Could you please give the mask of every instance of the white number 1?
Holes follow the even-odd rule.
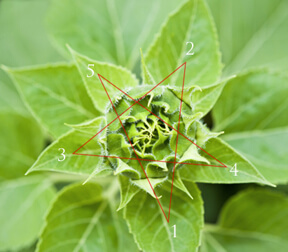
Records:
[[[174,236],[172,237],[176,238],[176,225],[171,226],[174,228]]]
[[[236,162],[232,168],[231,168],[230,172],[234,172],[234,176],[237,176],[238,171],[237,168],[237,164]]]

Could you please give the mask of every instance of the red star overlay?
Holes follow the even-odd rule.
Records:
[[[75,155],[91,156],[112,158],[127,159],[138,160],[139,163],[152,190],[159,205],[168,223],[169,223],[171,206],[172,198],[173,184],[176,164],[197,165],[204,166],[221,167],[226,168],[228,167],[214,157],[183,134],[179,131],[179,127],[180,123],[184,89],[186,66],[186,62],[185,62],[150,90],[139,99],[136,100],[105,78],[99,74],[98,75],[100,81],[107,95],[115,113],[116,113],[117,117],[108,124],[75,151],[72,153]],[[175,154],[174,161],[154,160],[143,159],[139,158],[133,145],[120,118],[124,114],[136,104],[138,104],[150,113],[155,116],[173,130],[177,131]],[[178,125],[177,129],[176,129],[170,125],[139,102],[144,98],[151,92],[161,84],[168,78],[182,67],[184,67],[183,81],[182,86],[180,105],[179,114]],[[126,136],[130,143],[134,153],[135,153],[136,158],[120,157],[100,155],[77,153],[83,147],[115,121],[117,120],[118,119],[121,124]],[[168,217],[165,213],[157,195],[156,194],[150,181],[141,162],[142,161],[161,162],[168,163],[172,163],[174,164],[172,176],[170,199]],[[199,164],[183,162],[177,162],[176,159],[178,143],[179,134],[204,152],[216,161],[222,165]],[[120,114],[118,114],[116,109],[112,101],[104,84],[102,79],[103,79],[136,103],[134,103]]]

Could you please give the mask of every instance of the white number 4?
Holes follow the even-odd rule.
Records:
[[[237,176],[238,171],[237,168],[237,164],[236,162],[232,168],[231,168],[230,172],[234,172],[234,176]]]

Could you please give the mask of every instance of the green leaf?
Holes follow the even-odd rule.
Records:
[[[67,131],[67,127],[63,123],[77,124],[100,115],[100,114],[94,107],[88,96],[79,73],[74,65],[60,64],[54,65],[33,68],[21,69],[7,69],[8,72],[17,85],[22,97],[39,122],[51,132],[53,136],[57,137]]]
[[[29,169],[28,173],[35,171],[54,171],[82,175],[88,175],[93,173],[93,175],[99,174],[103,171],[107,172],[107,170],[112,172],[112,169],[105,163],[103,163],[103,157],[91,156],[73,155],[73,153],[92,137],[97,132],[104,127],[105,119],[101,117],[99,117],[87,124],[88,129],[90,124],[95,127],[93,133],[82,130],[78,130],[74,129],[63,135],[56,140],[43,151],[33,166]],[[96,155],[105,155],[101,142],[101,138],[105,132],[104,130],[103,133],[98,135],[80,149],[77,153]],[[65,161],[57,161],[59,160],[63,160],[63,150],[64,148]]]
[[[152,76],[151,75],[146,65],[142,50],[141,48],[141,67],[142,73],[143,85],[156,85],[156,83]]]
[[[140,190],[140,188],[134,185],[129,178],[123,175],[119,175],[118,177],[120,185],[121,199],[120,205],[119,206],[117,210],[118,211],[127,205]]]
[[[288,223],[287,219],[288,213],[288,198],[281,194],[261,189],[252,190],[250,189],[239,193],[228,201],[221,212],[218,224],[220,226],[209,227],[204,229],[201,252],[216,251],[227,251],[232,252],[245,251],[249,252],[260,251],[268,252],[273,251],[286,251],[288,246],[287,237]]]
[[[132,236],[128,232],[127,226],[123,220],[114,208],[113,195],[107,195],[108,199],[103,195],[101,186],[93,183],[88,183],[84,185],[74,184],[67,187],[59,193],[57,198],[49,212],[46,219],[46,225],[41,235],[40,241],[37,247],[38,252],[50,250],[57,251],[119,251],[137,251],[137,247],[133,240]],[[116,185],[112,183],[112,188]]]
[[[145,58],[146,63],[149,70],[154,79],[158,82],[167,76],[184,62],[187,62],[186,81],[185,86],[189,87],[196,84],[202,87],[210,85],[217,81],[221,74],[222,65],[220,59],[220,54],[218,50],[218,43],[216,31],[210,14],[203,0],[189,0],[176,12],[172,15],[169,18],[162,28],[160,33],[149,49]],[[172,75],[171,85],[182,86],[183,76],[179,70]],[[190,43],[186,45],[187,42],[193,42],[194,46],[193,51],[195,55],[186,55],[191,46]]]
[[[0,112],[4,111],[5,112],[16,112],[23,115],[28,114],[26,109],[17,92],[14,86],[9,80],[9,78],[7,82],[2,81],[0,75]]]
[[[242,131],[269,129],[269,128],[284,127],[288,125],[288,119],[285,112],[288,106],[288,102],[287,98],[288,94],[288,78],[276,73],[271,73],[264,70],[256,70],[240,75],[235,78],[228,81],[221,95],[213,109],[213,117],[216,131],[223,130],[227,133]]]
[[[203,205],[199,191],[194,183],[190,182],[184,182],[185,185],[189,192],[193,196],[193,200],[185,193],[175,187],[173,190],[173,195],[170,219],[169,224],[166,220],[156,200],[148,194],[146,192],[140,191],[124,209],[124,216],[129,226],[129,230],[132,232],[137,243],[142,250],[151,252],[155,251],[159,252],[166,251],[196,251],[200,243],[200,232],[203,226]],[[168,213],[171,189],[171,184],[167,180],[160,188],[156,189],[158,195],[162,195],[161,202],[164,211]],[[176,238],[174,238],[174,230],[173,225],[176,225]]]
[[[17,177],[23,176],[27,170],[34,162],[44,146],[44,142],[43,133],[34,119],[26,115],[21,115],[17,113],[10,111],[2,111],[0,114],[0,130],[1,134],[0,157],[0,178],[5,179],[11,179]]]
[[[227,81],[227,78],[226,80],[222,80],[212,86],[201,88],[198,86],[192,86],[189,88],[185,88],[183,91],[183,100],[186,104],[190,106],[194,114],[195,113],[202,113],[202,117],[204,117],[212,108],[218,99]],[[172,92],[180,99],[181,99],[182,93],[182,89],[177,89],[171,88]]]
[[[35,64],[40,64],[48,62],[60,60],[62,59],[59,55],[53,48],[50,43],[44,27],[44,22],[43,17],[49,5],[48,1],[19,1],[21,2],[1,1],[0,16],[0,28],[1,32],[0,49],[0,53],[1,57],[0,64],[4,64],[14,66],[14,67],[19,66]]]
[[[105,78],[122,90],[126,90],[128,88],[134,87],[138,85],[138,81],[134,75],[129,71],[125,68],[93,60],[84,56],[79,54],[71,49],[70,50],[74,58],[80,73],[85,84],[89,94],[92,99],[95,106],[98,110],[104,113],[107,106],[111,105],[108,97],[101,83],[97,74],[101,74]],[[108,83],[104,80],[102,80],[106,88],[111,99],[120,91]],[[94,75],[90,79],[87,75],[91,76],[92,74],[91,70],[88,70],[88,64],[95,64],[89,67],[94,70]]]
[[[208,228],[205,228],[203,233],[201,247],[199,252],[239,252],[243,251],[248,252],[252,252],[259,251],[264,252],[279,251],[283,251],[283,252],[287,250],[288,243],[273,236],[252,232],[245,232],[238,230],[231,229],[227,229],[215,226],[208,226]]]
[[[166,177],[163,178],[149,178],[149,182],[148,182],[147,178],[145,178],[137,180],[131,180],[131,183],[136,186],[148,193],[153,197],[156,198],[154,193],[151,187],[152,186],[155,192],[156,187],[159,185],[163,184],[168,178]],[[162,195],[158,195],[159,199]]]
[[[220,227],[231,229],[235,229],[248,232],[256,232],[274,236],[287,241],[288,219],[287,220],[288,212],[288,198],[282,194],[261,189],[247,190],[240,193],[228,201],[221,211],[220,217],[218,223]]]
[[[0,218],[1,227],[0,234],[0,250],[3,251],[18,249],[29,245],[33,242],[35,242],[42,227],[44,216],[55,194],[54,188],[52,187],[50,182],[39,177],[28,177],[2,183],[0,185],[0,203],[1,207]]]
[[[227,74],[242,71],[246,69],[262,66],[277,69],[287,70],[288,56],[287,42],[288,38],[287,30],[288,22],[287,10],[288,4],[287,0],[274,0],[276,1],[264,0],[260,1],[256,0],[244,0],[240,1],[220,0],[207,0],[210,6],[219,32],[219,36],[221,51],[223,54],[223,60],[226,67],[223,71]]]
[[[288,161],[288,151],[287,147],[288,137],[288,127],[284,128],[281,128],[269,130],[258,131],[254,131],[230,134],[224,136],[223,138],[232,146],[239,151],[252,162],[263,175],[272,183],[279,184],[283,184],[288,182],[288,169],[287,165]]]
[[[252,183],[250,182],[265,184],[274,186],[270,182],[266,180],[253,164],[252,164],[244,157],[234,149],[222,140],[218,138],[212,138],[205,144],[204,150],[220,161],[228,167],[226,168],[222,167],[185,165],[179,170],[182,179],[191,181],[207,183]],[[221,166],[221,164],[217,162],[210,156],[203,152],[200,152],[200,154],[210,161],[211,165]],[[236,177],[234,172],[229,172],[236,162],[238,172]]]
[[[73,1],[67,0],[61,1],[53,0],[51,6],[51,8],[48,14],[47,25],[53,40],[57,45],[61,51],[67,55],[65,44],[67,43],[76,50],[82,53],[98,60],[124,66],[132,69],[140,58],[139,49],[141,48],[145,51],[150,43],[154,35],[160,27],[168,14],[184,1],[170,1],[162,0],[158,1],[150,0],[143,1],[125,0],[110,1],[94,0],[85,0],[81,2],[74,0]]]

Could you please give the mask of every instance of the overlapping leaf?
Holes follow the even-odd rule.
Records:
[[[182,179],[193,181],[209,183],[249,183],[254,182],[263,184],[272,185],[257,169],[255,166],[238,152],[222,140],[218,138],[211,138],[206,144],[204,148],[208,153],[215,157],[227,166],[227,168],[222,167],[202,166],[185,165],[179,170],[181,175]],[[211,163],[213,165],[220,165],[208,155],[204,153],[202,153]],[[237,168],[238,172],[236,177],[234,172],[230,172],[231,168],[237,163]]]
[[[220,54],[218,50],[218,44],[216,32],[211,16],[203,0],[189,0],[176,12],[170,16],[168,20],[164,25],[159,35],[149,49],[145,58],[148,69],[156,82],[160,81],[184,62],[187,62],[187,67],[190,71],[186,71],[186,82],[185,86],[189,87],[196,84],[202,87],[210,85],[217,81],[220,76],[222,67],[220,59]],[[183,77],[176,72],[171,81],[172,85],[181,86]],[[190,44],[186,45],[187,42],[193,42],[194,46],[193,51],[194,55],[185,55],[190,49]]]
[[[218,225],[220,227],[207,228],[204,233],[203,248],[202,252],[209,251],[239,251],[239,242],[241,242],[241,250],[245,248],[245,251],[252,252],[259,249],[266,252],[276,249],[278,251],[286,251],[288,245],[287,240],[287,234],[288,224],[286,220],[288,215],[288,198],[281,194],[257,189],[259,190],[248,190],[240,193],[229,201],[224,208],[221,213]]]
[[[156,32],[157,32],[168,14],[173,11],[184,1],[168,1],[164,0],[158,1],[148,0],[144,1],[124,0],[104,0],[85,0],[80,3],[78,0],[69,1],[57,1],[52,1],[50,12],[48,14],[48,20],[47,25],[53,39],[60,50],[65,53],[65,43],[69,44],[78,51],[82,53],[98,60],[124,66],[132,70],[140,57],[139,48],[146,50]]]
[[[8,110],[6,111],[0,112],[0,129],[1,135],[0,158],[0,178],[3,179],[14,179],[12,178],[23,176],[27,170],[33,163],[41,152],[44,145],[44,139],[42,131],[33,118],[30,117],[25,114],[23,115]]]
[[[58,65],[45,66],[37,68],[17,69],[6,69],[16,83],[21,94],[26,103],[40,123],[46,127],[55,137],[59,136],[68,130],[64,123],[77,124],[100,115],[100,114],[94,107],[86,91],[81,78],[75,66],[73,65],[62,64]]]
[[[288,52],[286,45],[288,38],[287,30],[288,20],[287,12],[288,4],[287,0],[274,0],[276,1],[264,0],[260,1],[256,0],[230,1],[231,0],[208,0],[218,30],[221,50],[223,54],[223,61],[226,66],[224,70],[225,74],[229,74],[261,66],[265,66],[271,69],[276,69],[287,70]]]
[[[77,65],[79,71],[85,84],[89,94],[92,99],[95,106],[98,110],[104,113],[106,108],[110,103],[109,99],[99,79],[98,74],[104,77],[114,84],[122,90],[127,90],[128,88],[137,86],[138,82],[136,78],[131,72],[124,68],[106,63],[99,62],[81,55],[70,49],[73,56]],[[105,86],[107,90],[110,97],[111,97],[120,92],[109,84]],[[88,70],[88,65],[90,64],[94,64],[89,66],[89,68],[93,70],[94,75],[91,70]],[[90,75],[92,77],[86,77]]]
[[[96,134],[99,130],[103,128],[105,120],[102,116],[86,124],[79,126],[65,134],[60,137],[45,149],[34,164],[29,170],[28,172],[37,171],[55,171],[83,175],[87,175],[104,172],[112,172],[111,168],[103,163],[103,157],[84,156],[78,155],[73,155],[73,152],[79,148],[87,141]],[[104,132],[91,140],[87,146],[82,148],[82,153],[96,155],[101,155],[105,154],[100,138],[103,137]],[[65,160],[63,154],[63,149],[65,150],[64,154],[65,156]]]
[[[1,207],[0,218],[1,225],[0,236],[0,250],[5,251],[19,249],[35,242],[43,225],[44,214],[45,214],[51,202],[55,195],[55,191],[50,182],[40,177],[28,177],[19,179],[13,181],[5,182],[0,185],[0,203]]]
[[[102,187],[93,183],[88,183],[84,185],[78,184],[70,185],[60,192],[57,198],[49,212],[46,219],[47,224],[42,233],[37,249],[39,252],[48,250],[59,251],[81,251],[85,250],[92,251],[136,251],[137,247],[133,240],[132,235],[128,233],[128,229],[126,224],[116,212],[114,207],[115,199],[111,190],[111,195],[102,195]],[[113,185],[117,193],[117,186]]]
[[[142,191],[140,191],[124,209],[124,216],[135,239],[143,251],[155,251],[159,252],[164,251],[196,251],[200,243],[200,231],[203,225],[203,207],[200,193],[195,184],[191,182],[184,182],[189,192],[193,196],[193,200],[184,192],[175,187],[173,190],[173,194],[171,214],[169,223],[168,224],[156,200],[148,194]],[[167,181],[156,190],[157,194],[162,196],[160,200],[164,210],[168,213],[171,188],[171,183]],[[174,239],[174,230],[173,225],[176,225],[176,236]]]

